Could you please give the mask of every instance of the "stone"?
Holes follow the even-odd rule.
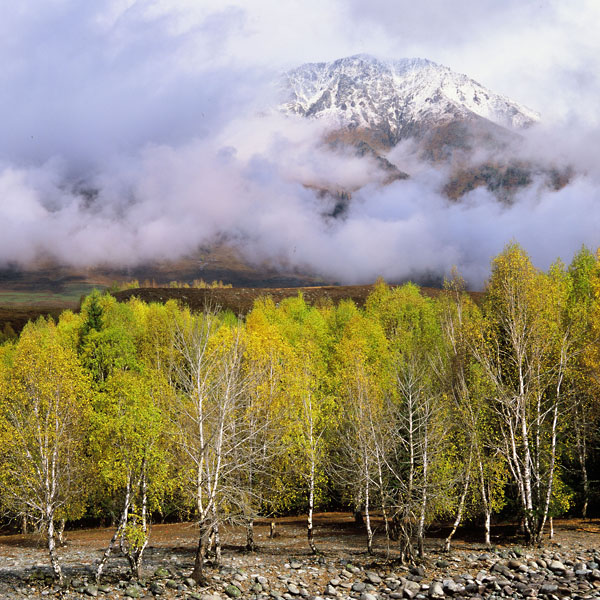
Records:
[[[170,576],[170,572],[167,568],[163,567],[160,567],[155,570],[154,575],[155,577],[160,578],[167,578]]]
[[[196,582],[193,578],[189,577],[188,577],[184,579],[184,583],[187,587],[192,588],[196,587],[197,583]]]
[[[302,567],[302,563],[300,561],[296,560],[291,560],[290,563],[290,568],[294,569],[296,570],[301,568]]]
[[[429,596],[432,598],[440,598],[445,596],[443,588],[442,583],[438,581],[433,581],[429,589]]]
[[[124,592],[125,596],[136,599],[140,597],[140,589],[138,586],[132,585],[128,587],[127,587]]]
[[[98,587],[94,585],[89,585],[85,587],[84,592],[87,595],[93,597],[97,597],[98,595]]]
[[[557,593],[559,596],[566,597],[571,597],[572,595],[572,591],[570,587],[565,585],[563,585],[558,587]]]
[[[151,582],[149,586],[149,591],[150,589],[151,593],[157,596],[164,594],[165,589],[163,585],[157,582]]]
[[[332,586],[329,584],[328,583],[325,589],[325,595],[332,596],[337,596],[338,594],[337,590]]]
[[[289,592],[293,595],[299,595],[300,593],[300,591],[298,587],[293,583],[288,583],[287,588]]]
[[[363,592],[360,597],[360,600],[377,600],[377,596],[373,594],[367,592]]]
[[[456,582],[452,579],[446,579],[442,581],[443,591],[452,594],[459,593],[465,590],[464,585],[460,584]]]
[[[405,580],[404,587],[405,590],[409,590],[415,594],[415,595],[418,594],[421,589],[421,586],[416,582],[409,580]]]
[[[352,586],[352,590],[359,593],[365,591],[366,585],[364,582],[355,582]]]
[[[239,598],[242,594],[241,590],[235,585],[231,584],[228,584],[225,588],[224,590],[227,595],[231,598]]]
[[[378,585],[382,583],[382,581],[381,577],[377,574],[371,571],[367,571],[365,574],[366,577],[369,582],[374,585]]]
[[[549,569],[555,572],[564,572],[566,569],[565,565],[560,561],[558,560],[552,560],[548,566]]]

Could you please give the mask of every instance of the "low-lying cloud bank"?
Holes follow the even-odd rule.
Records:
[[[575,176],[567,186],[556,192],[540,180],[518,192],[510,205],[502,204],[489,192],[481,187],[465,195],[460,202],[450,202],[442,192],[444,174],[424,165],[413,177],[386,186],[371,182],[382,176],[373,160],[334,154],[319,145],[315,123],[306,125],[310,135],[292,118],[286,135],[285,119],[279,116],[256,121],[262,136],[267,125],[274,127],[257,154],[231,145],[216,145],[213,139],[197,140],[181,145],[150,145],[134,156],[114,158],[112,165],[92,176],[75,182],[66,175],[67,167],[61,161],[50,161],[38,168],[20,168],[4,165],[0,171],[0,219],[3,225],[0,247],[2,262],[26,267],[40,256],[49,256],[61,263],[78,266],[100,265],[131,266],[153,260],[176,259],[224,236],[250,261],[267,261],[346,283],[368,282],[380,275],[391,281],[445,274],[456,264],[471,283],[480,286],[487,276],[490,259],[512,238],[523,243],[538,266],[545,267],[558,256],[567,261],[583,243],[595,248],[600,230],[600,184],[593,174]],[[325,216],[328,201],[301,183],[332,189],[358,188],[342,219]],[[252,147],[252,129],[244,133],[245,144]]]

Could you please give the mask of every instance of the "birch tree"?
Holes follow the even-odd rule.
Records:
[[[416,286],[408,284],[392,291],[380,282],[367,303],[367,313],[380,322],[389,339],[392,358],[393,388],[387,403],[387,419],[394,426],[390,432],[392,451],[387,460],[396,492],[393,506],[394,535],[400,539],[401,559],[408,562],[415,558],[414,541],[416,537],[418,556],[424,556],[424,540],[426,526],[439,510],[446,496],[442,489],[448,474],[441,472],[449,465],[443,461],[447,422],[447,405],[441,392],[439,373],[441,369],[439,362],[441,354],[436,350],[442,343],[438,316],[433,302],[423,297]]]
[[[339,394],[340,420],[337,435],[334,439],[336,460],[334,465],[334,477],[351,491],[352,498],[362,497],[367,538],[367,552],[373,553],[374,530],[371,520],[371,509],[381,509],[387,539],[389,540],[388,495],[388,475],[386,461],[386,441],[388,425],[384,413],[384,397],[386,389],[386,376],[389,367],[387,342],[383,333],[377,323],[366,318],[354,308],[354,313],[345,324],[341,338],[336,345],[334,360],[337,372],[336,385]]]
[[[15,347],[5,374],[0,399],[0,472],[2,504],[14,514],[36,518],[46,533],[50,561],[55,578],[61,583],[63,577],[56,545],[56,516],[86,494],[87,463],[85,449],[89,412],[88,381],[74,352],[61,344],[55,325],[50,321],[39,320],[26,326]]]
[[[245,368],[249,383],[247,401],[243,409],[245,413],[241,419],[247,431],[243,438],[247,441],[239,448],[246,467],[241,473],[241,479],[238,483],[240,490],[243,519],[246,530],[246,549],[251,551],[256,548],[253,525],[255,517],[261,511],[277,510],[281,505],[281,494],[286,494],[281,487],[283,480],[280,472],[285,451],[282,441],[289,426],[286,418],[288,414],[288,399],[285,382],[287,365],[293,362],[291,346],[285,339],[277,321],[277,309],[271,298],[264,298],[256,302],[246,321],[246,355]]]
[[[600,267],[599,261],[588,248],[583,247],[574,257],[568,269],[570,282],[569,299],[569,319],[577,344],[580,349],[567,373],[565,387],[570,399],[568,415],[569,423],[569,446],[573,449],[574,461],[580,474],[580,496],[581,516],[587,517],[592,487],[588,466],[594,447],[600,440],[600,402],[598,401],[600,388],[600,353],[598,349],[600,338]]]
[[[560,417],[564,407],[563,381],[573,352],[571,332],[563,326],[566,295],[565,277],[557,267],[548,276],[534,268],[525,252],[514,244],[507,247],[504,252],[494,259],[484,307],[485,328],[478,344],[474,344],[475,355],[493,386],[493,401],[502,438],[502,449],[517,489],[527,542],[534,544],[540,543],[552,499],[558,459],[558,439],[561,429]]]
[[[166,426],[162,412],[170,393],[159,373],[148,371],[143,372],[119,371],[111,376],[101,392],[95,396],[90,437],[91,449],[98,466],[99,476],[105,488],[117,500],[118,522],[112,537],[96,569],[96,580],[100,581],[103,572],[117,542],[128,559],[133,577],[141,579],[143,555],[149,540],[150,517],[152,510],[160,506],[161,495],[168,485],[165,440]]]
[[[458,462],[454,482],[456,503],[453,507],[454,518],[451,530],[445,541],[445,550],[450,551],[451,541],[466,513],[473,515],[483,513],[484,521],[484,539],[487,546],[491,546],[491,515],[503,506],[505,482],[505,464],[503,456],[499,453],[494,424],[494,413],[490,409],[488,398],[491,388],[482,371],[470,352],[470,340],[481,331],[482,323],[481,313],[465,292],[465,283],[455,270],[452,279],[445,282],[445,293],[441,300],[441,323],[446,342],[444,349],[446,353],[444,385],[450,400],[453,419],[453,436],[458,445]]]
[[[334,402],[326,383],[330,340],[326,321],[320,311],[307,305],[300,295],[282,302],[278,315],[280,320],[278,324],[292,351],[286,363],[284,384],[287,390],[287,408],[286,415],[289,425],[282,439],[287,465],[293,477],[300,482],[302,493],[306,500],[304,505],[307,509],[307,541],[312,553],[317,553],[317,548],[314,539],[313,514],[326,481],[326,462],[328,446],[328,436],[335,411]]]
[[[223,506],[238,501],[237,494],[228,494],[227,482],[239,479],[239,472],[244,469],[244,464],[239,462],[239,447],[246,442],[235,421],[240,415],[239,408],[248,392],[248,381],[244,378],[242,364],[244,352],[243,337],[240,326],[227,326],[211,311],[194,317],[185,310],[175,332],[173,370],[178,392],[178,401],[174,404],[172,415],[174,441],[182,464],[181,475],[182,485],[194,499],[199,529],[199,537],[192,577],[199,582],[204,580],[204,565],[210,538],[216,539],[217,553],[220,553],[219,526],[224,517],[222,510]]]

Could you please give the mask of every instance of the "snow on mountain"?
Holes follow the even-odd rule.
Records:
[[[432,128],[455,121],[469,121],[479,117],[506,129],[521,129],[539,121],[539,114],[501,95],[494,93],[465,75],[456,73],[449,68],[424,59],[405,59],[390,61],[382,61],[367,55],[357,55],[326,63],[308,63],[288,72],[285,76],[283,84],[288,96],[280,108],[286,112],[311,117],[326,118],[350,129],[367,129],[379,132],[388,147],[407,137],[420,137]]]

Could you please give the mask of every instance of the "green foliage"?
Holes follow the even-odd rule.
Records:
[[[7,342],[14,341],[18,336],[14,330],[10,322],[6,322],[0,334],[0,344]]]
[[[95,289],[86,299],[82,306],[81,311],[84,316],[84,320],[82,324],[81,333],[81,338],[83,339],[92,331],[101,331],[103,324],[103,317],[102,319],[103,310],[100,299],[100,293]]]
[[[519,514],[560,515],[574,506],[575,468],[584,473],[598,441],[600,362],[600,273],[598,258],[583,247],[567,269],[558,261],[546,273],[535,268],[522,248],[512,243],[492,262],[492,273],[480,308],[466,294],[456,273],[439,299],[426,298],[414,283],[391,288],[379,280],[362,310],[350,301],[311,307],[300,294],[277,305],[269,298],[258,300],[244,321],[231,312],[195,314],[173,302],[152,305],[133,298],[125,304],[95,291],[83,301],[80,313],[64,312],[57,325],[44,321],[28,325],[19,337],[5,329],[0,340],[0,474],[3,508],[17,514],[24,511],[24,485],[32,488],[41,459],[30,447],[42,425],[34,411],[70,425],[61,449],[77,468],[77,476],[62,483],[55,514],[71,519],[81,515],[88,502],[90,514],[120,510],[129,490],[132,499],[122,534],[131,553],[141,554],[148,539],[147,521],[168,502],[181,514],[198,515],[212,509],[217,519],[246,521],[261,511],[272,514],[306,510],[312,493],[315,507],[343,498],[360,504],[369,490],[371,506],[386,513],[386,523],[411,523],[409,533],[422,535],[415,524],[458,514],[465,485],[464,517],[472,519],[520,504]],[[539,470],[532,478],[531,508],[524,508],[517,467],[528,461]],[[59,415],[51,401],[58,395],[66,412]],[[224,466],[215,484],[211,478],[220,460]],[[516,413],[527,430],[507,419]]]

